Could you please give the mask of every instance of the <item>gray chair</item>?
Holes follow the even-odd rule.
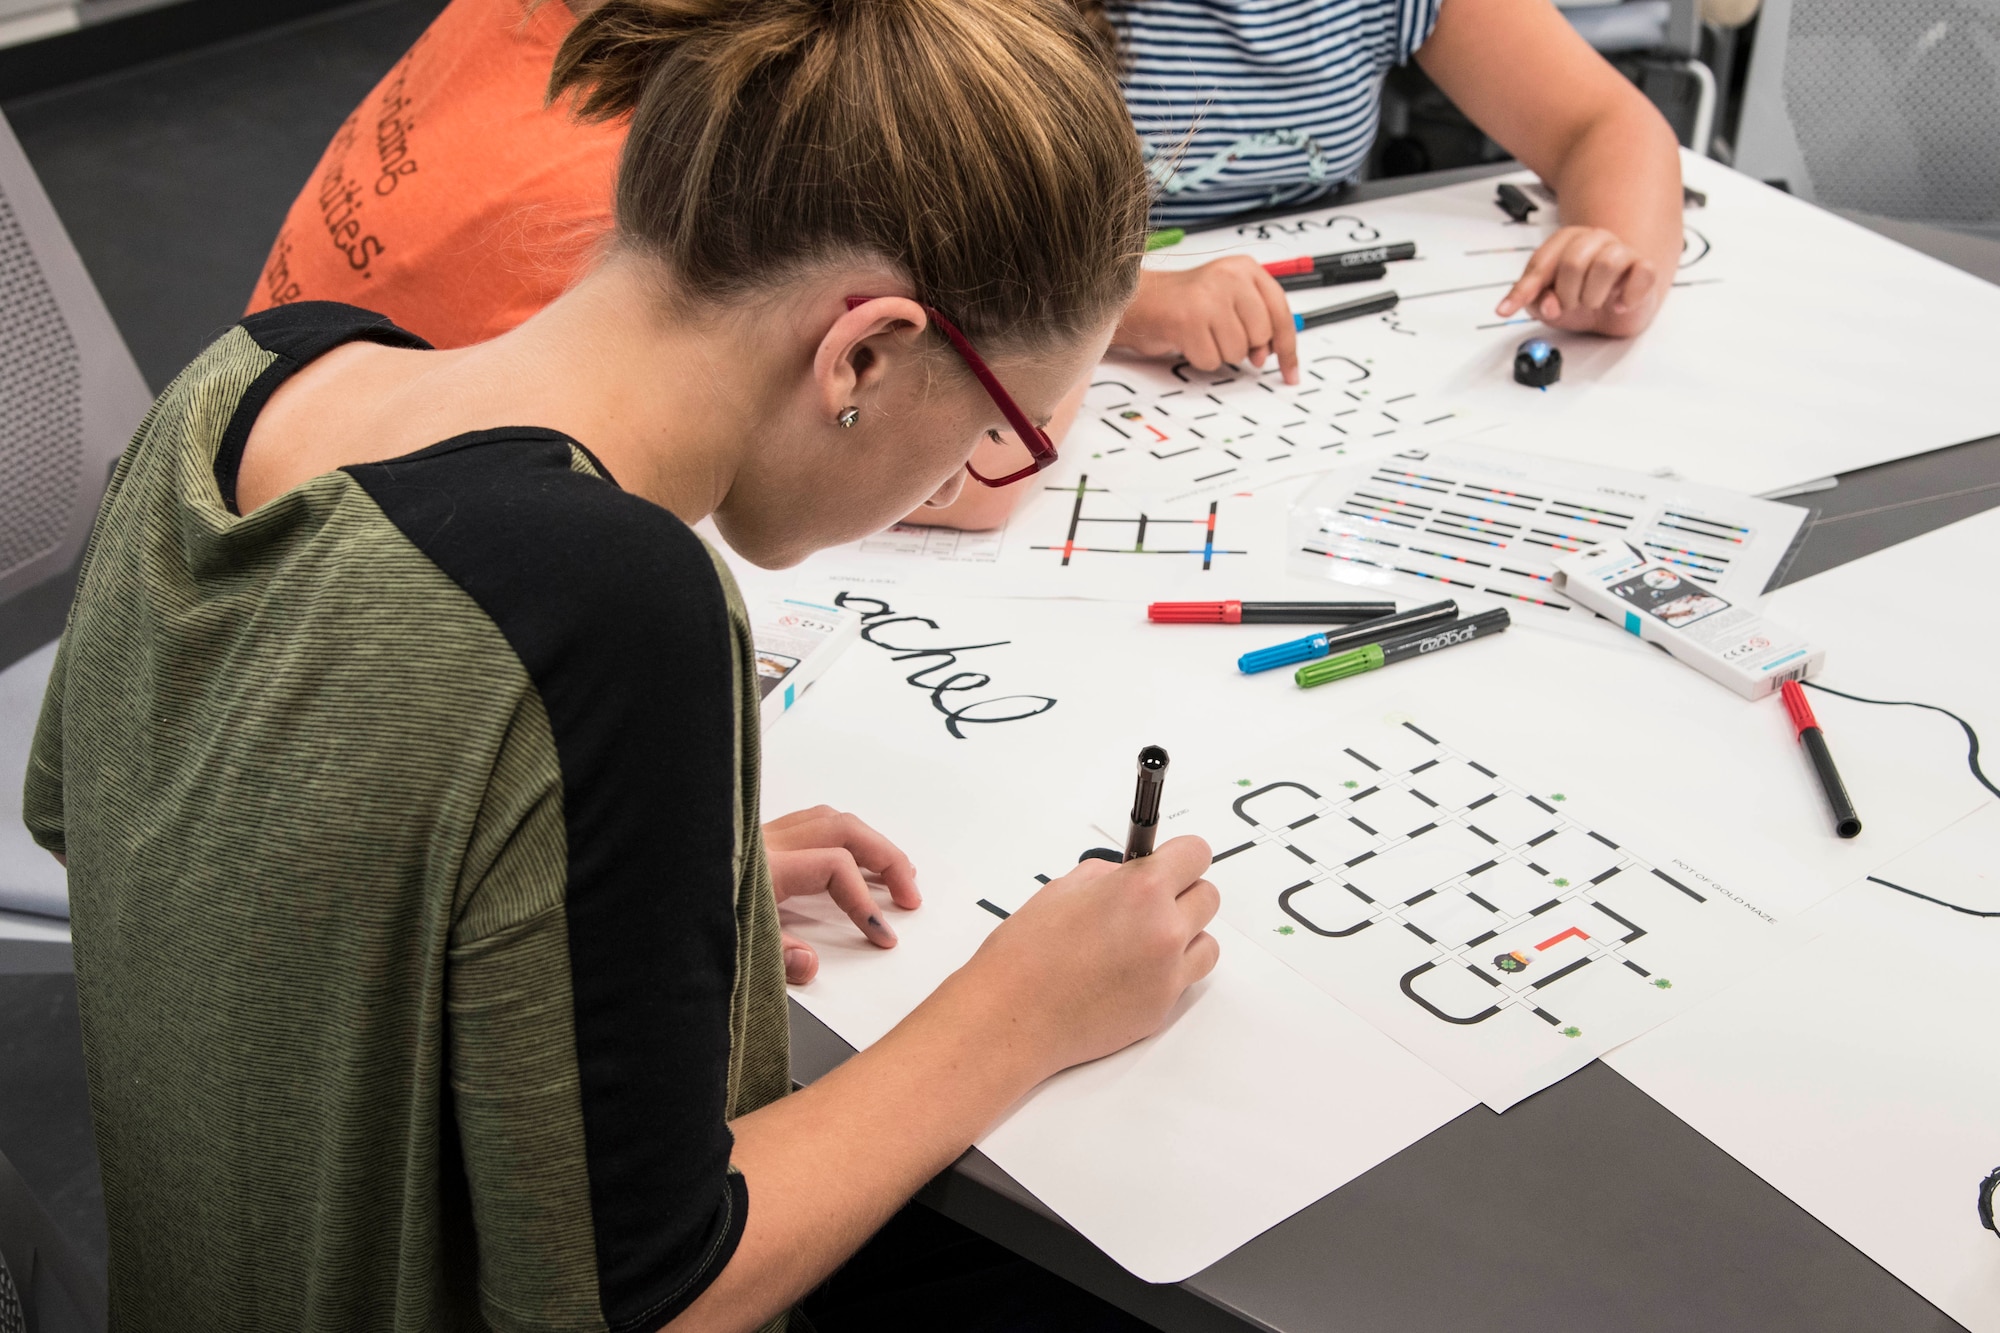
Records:
[[[1637,74],[1642,90],[1666,111],[1688,148],[1706,157],[1716,120],[1717,80],[1700,58],[1702,24],[1697,0],[1556,0],[1569,22],[1592,47],[1608,57],[1638,57]]]
[[[1738,169],[1763,179],[1783,180],[1794,193],[1832,209],[1940,227],[2000,242],[2000,0],[1765,0],[1752,49],[1736,147]]]
[[[0,1333],[98,1333],[106,1327],[105,1280],[81,1260],[53,1224],[10,1163],[0,1155]]]
[[[67,958],[67,943],[50,926],[68,920],[63,872],[29,839],[20,817],[22,776],[67,597],[67,587],[113,464],[150,403],[151,395],[11,129],[0,116],[0,946],[0,968],[15,969]]]

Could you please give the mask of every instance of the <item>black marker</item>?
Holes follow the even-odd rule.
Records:
[[[1447,599],[1394,615],[1377,618],[1344,630],[1332,630],[1241,655],[1238,660],[1239,671],[1249,674],[1322,658],[1356,647],[1383,642],[1419,629],[1438,627],[1458,619],[1458,608],[1455,601]]]
[[[1377,263],[1315,270],[1281,276],[1277,279],[1281,288],[1288,291],[1320,288],[1327,286],[1374,281],[1385,278],[1387,270],[1384,264]]]
[[[1507,609],[1497,608],[1442,625],[1418,630],[1369,644],[1301,667],[1295,674],[1296,684],[1307,688],[1374,670],[1405,658],[1423,655],[1506,630],[1511,623]]]
[[[1295,330],[1302,331],[1323,325],[1388,311],[1396,307],[1400,299],[1398,293],[1390,291],[1378,295],[1320,309],[1307,314],[1294,314]]]
[[[1345,269],[1376,266],[1413,259],[1417,255],[1414,242],[1398,242],[1314,256],[1301,256],[1268,262],[1263,265],[1267,272],[1278,278]]]
[[[1417,255],[1415,242],[1398,242],[1317,256],[1313,260],[1315,267],[1325,269],[1375,265],[1412,260]]]
[[[1495,202],[1514,222],[1527,223],[1531,214],[1538,210],[1538,205],[1520,188],[1510,183],[1501,183],[1497,188]]]
[[[1163,748],[1149,745],[1140,751],[1137,760],[1138,777],[1124,857],[1126,861],[1150,855],[1154,849],[1165,775],[1169,764],[1169,756]]]
[[[1392,615],[1396,611],[1393,600],[1362,600],[1323,602],[1248,602],[1231,600],[1215,602],[1155,602],[1148,606],[1148,620],[1160,623],[1224,623],[1228,624],[1285,623],[1332,624],[1371,620]]]

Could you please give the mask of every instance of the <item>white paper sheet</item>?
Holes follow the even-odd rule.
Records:
[[[1394,715],[1317,731],[1238,767],[1233,782],[1204,782],[1183,797],[1161,833],[1205,835],[1217,853],[1209,877],[1222,890],[1224,915],[1240,931],[1499,1112],[1753,970],[1791,939],[1780,923],[1798,904],[1797,876],[1715,864],[1687,850],[1682,829],[1655,810],[1628,811],[1608,830],[1574,789],[1527,785],[1513,759],[1465,742],[1430,719]]]
[[[1863,881],[1836,896],[1806,919],[1819,938],[1721,997],[1605,1058],[1609,1064],[1973,1332],[2000,1330],[2000,1241],[1975,1216],[1976,1186],[2000,1161],[2000,1060],[1996,1060],[1992,1018],[2000,1009],[2000,919],[1980,921]],[[1940,891],[1938,896],[2000,909],[1991,869],[2000,859],[2000,805],[1989,805],[1922,846],[1877,869],[1879,876]]]
[[[1400,450],[1382,459],[1331,471],[1302,495],[1294,508],[1289,554],[1294,572],[1419,596],[1490,595],[1525,623],[1597,635],[1618,632],[1553,588],[1554,558],[1606,539],[1624,540],[1738,604],[1755,604],[1788,552],[1807,511],[1710,487],[1525,453],[1498,445],[1514,441],[1504,429],[1462,443]]]
[[[1160,1033],[1121,1052],[1051,1078],[1011,1110],[980,1141],[981,1150],[1122,1265],[1149,1282],[1181,1281],[1468,1108],[1471,1098],[1219,922],[1222,959],[1214,973],[1187,993]],[[822,975],[792,993],[819,1018],[858,1046],[880,1037],[967,957],[999,922],[962,895],[1002,896],[1036,887],[1027,870],[1060,874],[1091,839],[1081,827],[1043,859],[1023,855],[1019,846],[985,855],[985,876],[933,882],[932,896],[921,911],[894,915],[904,940],[890,952],[858,944],[851,925],[821,902],[788,915],[787,926],[822,949]]]
[[[1494,180],[1369,202],[1338,205],[1240,229],[1198,233],[1148,263],[1178,267],[1235,251],[1270,259],[1385,241],[1415,240],[1420,259],[1389,265],[1385,282],[1292,294],[1298,311],[1392,287],[1404,298],[1393,313],[1312,330],[1301,338],[1313,355],[1344,354],[1480,418],[1527,428],[1539,452],[1651,473],[1664,469],[1713,485],[1756,493],[2000,432],[2000,385],[1992,373],[1993,330],[2000,325],[2000,289],[1704,159],[1683,154],[1685,180],[1708,195],[1707,206],[1687,211],[1687,243],[1676,287],[1652,328],[1633,341],[1552,333],[1566,360],[1561,383],[1542,393],[1512,383],[1511,358],[1519,341],[1544,327],[1521,317],[1501,321],[1492,310],[1531,252],[1556,224],[1554,207],[1541,208],[1530,224],[1513,224],[1493,205]]]
[[[1108,613],[1101,603],[931,599],[898,606],[937,625],[900,620],[874,636],[897,645],[990,643],[948,665],[940,658],[904,659],[869,641],[854,647],[767,738],[765,803],[769,814],[825,801],[857,812],[900,843],[916,862],[927,904],[915,913],[889,912],[902,942],[878,951],[825,903],[788,904],[787,923],[821,950],[821,974],[793,995],[849,1042],[864,1046],[886,1032],[969,956],[997,922],[977,901],[1014,901],[1034,889],[1034,874],[1060,874],[1091,841],[1085,822],[1095,796],[1128,779],[1132,753],[1153,730],[1185,738],[1188,761],[1227,744],[1226,728],[1203,727],[1198,738],[1178,721],[1185,680],[1121,681],[1104,671],[1107,655],[1089,633]],[[1219,922],[1224,959],[1213,976],[1188,996],[1165,1031],[1123,1053],[1052,1079],[1009,1113],[979,1144],[992,1159],[1122,1265],[1149,1281],[1180,1281],[1472,1106],[1465,1092]],[[974,669],[994,682],[963,697],[989,715],[1023,713],[1016,722],[951,725],[926,688],[905,678],[928,666],[932,684]],[[1130,646],[1152,636],[1121,607],[1122,628],[1103,636]],[[1203,654],[1174,656],[1200,670]],[[1022,697],[1054,704],[1037,713]],[[1014,694],[1012,708],[989,701]]]

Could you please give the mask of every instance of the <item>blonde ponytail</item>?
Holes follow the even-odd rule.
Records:
[[[988,343],[1082,332],[1113,316],[1131,293],[1142,251],[1148,195],[1138,151],[1108,54],[1074,0],[606,0],[581,18],[559,51],[550,96],[570,95],[585,118],[631,117],[616,198],[622,241],[665,262],[684,291],[718,301],[768,284],[788,270],[839,254],[874,254],[902,266],[923,298]]]

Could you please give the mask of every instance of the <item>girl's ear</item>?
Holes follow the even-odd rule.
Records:
[[[861,407],[866,417],[866,398],[912,361],[918,353],[918,341],[929,322],[921,304],[907,297],[872,297],[842,310],[816,348],[813,369],[821,412],[830,424],[838,424],[839,415],[851,407]]]

